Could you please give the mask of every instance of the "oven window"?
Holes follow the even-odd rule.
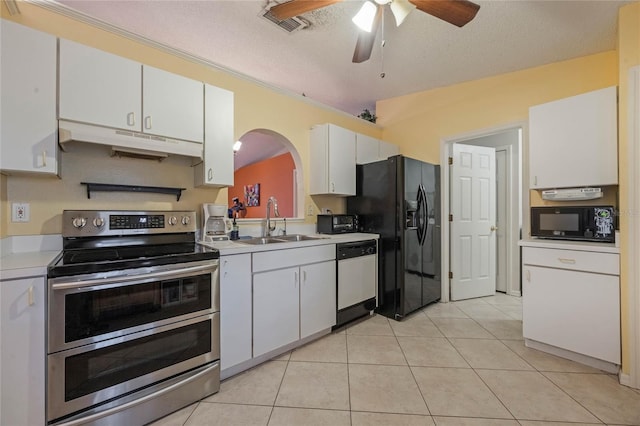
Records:
[[[575,214],[540,214],[539,221],[541,231],[579,231],[580,217],[576,212]]]
[[[201,322],[156,334],[65,358],[65,401],[69,401],[165,368],[211,351],[212,320],[206,320]]]
[[[65,298],[65,343],[75,341],[186,314],[210,309],[212,301],[211,286],[211,274],[198,275],[176,279],[115,287],[67,294]]]

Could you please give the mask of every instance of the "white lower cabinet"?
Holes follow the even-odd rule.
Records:
[[[336,324],[336,286],[335,282],[336,272],[336,261],[328,261],[316,264],[308,265],[300,268],[301,277],[300,294],[300,338],[303,338],[331,327]]]
[[[251,359],[252,355],[252,314],[251,297],[252,293],[251,284],[251,253],[222,256],[220,260],[220,315],[221,371]]]
[[[522,259],[523,305],[523,334],[524,338],[614,364],[620,365],[620,320],[619,267],[617,254],[571,250],[523,247]]]
[[[44,276],[0,281],[0,402],[0,425],[45,425],[45,367],[46,361],[45,332],[46,282]]]
[[[253,283],[253,357],[258,356],[293,342],[299,339],[299,267],[290,268],[253,274]]]
[[[253,357],[259,356],[336,325],[336,291],[335,244],[328,245],[255,253],[253,257]]]

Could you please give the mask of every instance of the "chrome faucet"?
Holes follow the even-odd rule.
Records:
[[[276,227],[275,222],[271,226],[271,220],[270,215],[271,205],[273,205],[274,214],[275,218],[280,216],[278,209],[278,204],[277,200],[273,195],[267,200],[266,213],[266,223],[265,236],[267,237],[271,236],[271,232],[273,232]]]

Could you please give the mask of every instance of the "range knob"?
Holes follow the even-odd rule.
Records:
[[[94,227],[101,228],[104,224],[104,219],[100,217],[97,217],[93,219],[93,223]]]
[[[177,224],[177,218],[174,216],[170,216],[168,219],[168,221],[169,225],[173,226]]]
[[[86,218],[80,217],[73,218],[72,225],[76,228],[82,228],[86,225],[87,221]]]
[[[188,225],[190,222],[190,217],[188,216],[183,216],[181,221],[182,225]]]

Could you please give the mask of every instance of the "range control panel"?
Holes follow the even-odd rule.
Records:
[[[63,215],[63,222],[62,237],[71,237],[110,236],[161,233],[180,233],[196,231],[196,215],[194,211],[109,211],[87,210],[64,210]]]

